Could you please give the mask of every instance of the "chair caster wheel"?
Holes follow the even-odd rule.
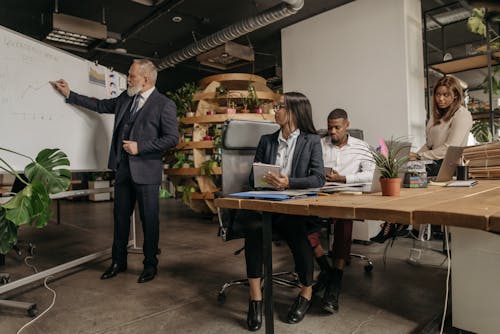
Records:
[[[371,264],[368,264],[364,266],[364,270],[366,273],[370,273],[373,269],[373,264],[369,263]]]
[[[28,315],[31,317],[36,317],[38,314],[38,308],[37,310],[36,305],[34,305],[34,306],[27,310]]]
[[[219,293],[217,297],[217,301],[219,305],[223,305],[225,303],[226,299],[226,294],[224,293]]]

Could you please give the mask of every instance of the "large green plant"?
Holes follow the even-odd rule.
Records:
[[[63,191],[69,188],[70,180],[70,170],[61,167],[68,166],[70,164],[66,154],[58,149],[45,149],[39,152],[35,160],[30,157],[11,150],[0,147],[0,151],[9,152],[21,156],[32,161],[24,168],[24,173],[27,180],[23,179],[7,162],[6,160],[0,157],[0,169],[14,176],[26,185],[24,189],[16,194],[14,197],[4,204],[0,205],[0,254],[6,254],[17,241],[17,231],[18,227],[24,224],[29,224],[38,228],[44,227],[51,218],[50,199],[49,195]]]
[[[176,90],[172,92],[167,92],[166,95],[176,104],[177,110],[177,116],[181,118],[186,116],[186,112],[192,112],[195,107],[196,103],[193,99],[194,94],[198,91],[198,84],[194,83],[186,83],[182,86]]]

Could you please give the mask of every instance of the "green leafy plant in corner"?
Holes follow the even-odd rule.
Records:
[[[489,120],[483,119],[481,120],[476,120],[473,125],[471,129],[471,132],[478,143],[485,143],[492,142],[493,140],[493,136],[490,130],[490,125]],[[494,125],[496,129],[500,127],[500,122],[499,120],[495,120]]]
[[[51,217],[50,205],[51,201],[49,195],[67,190],[70,184],[70,171],[64,167],[70,164],[66,154],[58,149],[45,149],[39,152],[37,156],[34,160],[29,156],[7,149],[0,147],[0,151],[7,152],[21,156],[31,161],[24,169],[24,173],[27,180],[23,179],[6,160],[0,157],[0,169],[14,176],[25,184],[25,188],[4,204],[0,205],[0,254],[6,254],[17,241],[17,230],[19,226],[26,224],[40,228],[45,227]]]
[[[193,112],[196,105],[196,101],[193,101],[194,94],[198,91],[199,86],[195,83],[186,83],[176,90],[172,92],[170,91],[165,94],[176,104],[177,110],[177,117],[181,118],[185,117],[187,112]]]
[[[485,22],[485,16],[486,12],[484,8],[473,8],[471,15],[468,20],[467,24],[467,28],[473,33],[477,34],[485,38],[486,38],[488,31],[487,26]],[[494,29],[490,28],[489,30],[490,36],[490,45],[491,49],[500,49],[500,42],[497,41],[500,37]]]

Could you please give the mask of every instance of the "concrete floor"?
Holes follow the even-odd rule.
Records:
[[[245,327],[248,293],[244,287],[236,287],[231,290],[224,305],[219,305],[216,300],[218,290],[223,282],[244,276],[244,255],[234,256],[233,252],[242,246],[242,240],[223,242],[217,235],[217,226],[210,219],[194,213],[176,200],[162,200],[161,208],[160,263],[158,276],[152,281],[145,284],[135,283],[142,269],[142,254],[129,254],[128,271],[104,282],[98,278],[110,263],[108,259],[92,262],[56,275],[48,284],[58,293],[54,307],[22,333],[220,333],[248,333]],[[368,275],[363,270],[364,263],[355,259],[345,272],[339,314],[327,315],[320,309],[320,302],[317,298],[304,321],[296,325],[285,324],[282,319],[298,291],[290,288],[275,287],[275,333],[419,333],[432,318],[442,312],[446,271],[441,265],[445,257],[431,249],[441,249],[441,242],[437,241],[415,244],[424,250],[417,265],[408,263],[409,249],[414,246],[411,239],[399,238],[389,251],[386,267],[382,261],[384,245],[353,245],[353,251],[369,255],[374,261],[374,271]],[[51,224],[42,230],[23,228],[19,232],[21,239],[33,241],[37,246],[35,258],[29,261],[41,271],[88,254],[109,248],[112,240],[112,202],[62,201],[61,207],[62,225]],[[39,282],[2,295],[3,298],[36,302],[41,313],[52,302],[52,294]],[[14,333],[30,319],[23,311],[0,309],[0,333]],[[23,258],[11,253],[6,257],[6,265],[0,271],[8,271],[13,281],[31,274],[33,269],[24,264]],[[293,268],[288,247],[274,247],[274,270],[288,270]]]

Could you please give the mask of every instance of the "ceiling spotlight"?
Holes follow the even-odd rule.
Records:
[[[181,16],[174,16],[173,18],[172,16],[172,21],[176,23],[179,23],[183,20]]]
[[[127,49],[123,48],[116,48],[115,51],[119,53],[127,53]]]

